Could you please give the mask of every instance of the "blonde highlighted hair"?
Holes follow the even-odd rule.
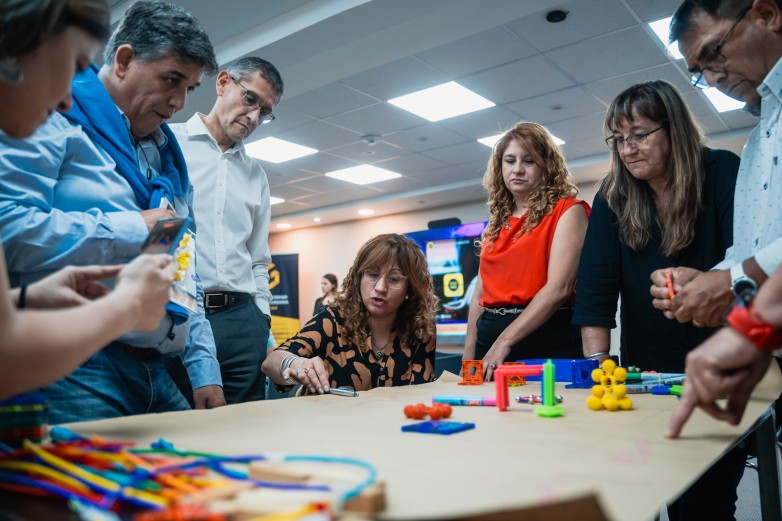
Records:
[[[488,194],[488,205],[490,213],[490,219],[479,243],[483,248],[490,248],[499,235],[501,227],[509,220],[514,208],[514,197],[505,184],[502,172],[503,155],[512,141],[517,141],[524,147],[534,162],[543,171],[539,187],[527,200],[527,212],[522,230],[512,239],[515,240],[524,233],[528,233],[538,225],[560,199],[575,196],[578,192],[574,179],[567,168],[564,155],[547,129],[536,123],[522,122],[504,134],[497,142],[494,147],[483,177],[483,185]]]
[[[667,204],[660,218],[656,213],[652,192],[647,182],[635,178],[624,165],[618,151],[611,150],[611,169],[599,191],[617,217],[625,242],[636,252],[645,247],[652,235],[652,225],[656,218],[662,233],[661,253],[668,257],[676,257],[694,241],[696,218],[702,205],[705,170],[703,160],[705,153],[702,134],[693,117],[677,90],[669,83],[659,80],[634,85],[617,96],[608,109],[605,119],[605,131],[611,136],[620,124],[633,122],[636,117],[642,116],[665,128],[662,130],[670,141],[670,155],[668,159],[669,178],[666,188],[669,192]]]
[[[438,307],[438,300],[434,292],[433,283],[423,252],[417,244],[407,237],[397,234],[386,234],[376,236],[363,245],[343,282],[343,290],[337,297],[335,303],[341,310],[345,320],[343,332],[344,336],[362,351],[366,350],[370,333],[368,325],[369,315],[361,297],[361,279],[364,270],[378,270],[386,264],[396,264],[403,275],[407,277],[407,297],[398,308],[394,327],[403,343],[411,346],[417,341],[428,342],[435,333],[434,317]]]

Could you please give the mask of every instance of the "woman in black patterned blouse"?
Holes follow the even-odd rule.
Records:
[[[283,392],[299,382],[312,393],[325,393],[332,387],[347,387],[357,390],[368,390],[375,387],[415,384],[432,381],[435,375],[434,366],[436,337],[434,317],[438,304],[424,255],[416,243],[401,235],[388,234],[375,237],[362,246],[343,283],[343,289],[334,303],[308,321],[299,333],[269,354],[262,366],[263,371]]]

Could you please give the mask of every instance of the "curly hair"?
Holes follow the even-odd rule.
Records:
[[[578,192],[574,179],[567,168],[564,155],[546,128],[536,123],[522,122],[504,134],[497,142],[494,147],[483,177],[483,185],[488,194],[488,203],[490,218],[479,245],[490,249],[499,235],[502,225],[510,218],[515,204],[513,195],[505,184],[502,172],[502,163],[504,152],[513,140],[519,142],[528,152],[534,162],[542,171],[542,177],[539,187],[527,200],[528,208],[522,230],[513,238],[514,242],[522,233],[528,233],[538,225],[545,215],[549,213],[557,202],[563,198],[575,196]]]
[[[370,332],[368,323],[369,313],[363,303],[360,289],[363,271],[369,269],[379,270],[383,265],[396,263],[403,275],[407,277],[407,297],[398,308],[394,328],[403,342],[410,346],[417,341],[428,341],[436,333],[434,319],[438,306],[438,300],[434,292],[433,281],[428,269],[425,257],[419,246],[409,238],[398,234],[382,234],[371,239],[361,247],[354,262],[343,282],[343,289],[333,304],[341,310],[345,320],[343,335],[363,352],[367,349]]]

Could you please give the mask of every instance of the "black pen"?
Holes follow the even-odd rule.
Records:
[[[335,395],[354,397],[358,396],[358,394],[355,390],[347,388],[341,387],[336,388],[330,388],[328,392],[332,394],[337,394]]]

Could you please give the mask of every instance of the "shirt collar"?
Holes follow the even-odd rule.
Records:
[[[216,147],[218,146],[216,141],[202,119],[207,116],[202,113],[198,112],[188,120],[186,125],[188,137],[202,136],[203,135],[213,142]],[[239,152],[244,150],[244,146],[243,142],[237,142],[224,153],[232,153]]]
[[[160,128],[159,126],[151,133],[147,136],[137,141],[133,136],[131,130],[131,125],[129,119],[117,105],[117,109],[121,115],[128,131],[131,135],[131,140],[135,146],[138,146],[142,143],[147,142],[153,142],[159,149],[167,145],[167,138]]]

